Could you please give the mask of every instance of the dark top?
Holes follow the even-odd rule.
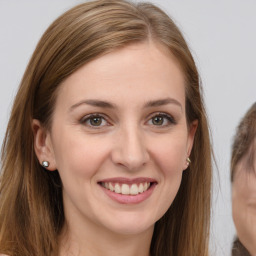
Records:
[[[236,238],[233,243],[232,252],[232,256],[250,256],[249,252],[247,250],[239,240],[240,239]]]

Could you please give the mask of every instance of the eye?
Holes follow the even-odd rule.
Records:
[[[173,117],[167,114],[163,113],[159,113],[151,117],[149,121],[148,121],[150,125],[157,126],[162,126],[162,127],[171,125],[172,124],[176,124],[176,123]]]
[[[89,127],[93,127],[97,128],[109,125],[108,121],[103,116],[99,114],[92,114],[88,115],[82,118],[80,122],[85,125]]]

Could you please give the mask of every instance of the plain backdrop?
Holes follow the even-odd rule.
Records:
[[[152,1],[164,9],[175,21],[183,33],[191,49],[201,75],[205,99],[211,127],[213,144],[217,165],[214,169],[214,180],[212,213],[211,246],[212,255],[223,256],[230,255],[231,245],[235,232],[232,221],[231,206],[231,193],[229,169],[230,153],[232,138],[239,120],[256,99],[256,48],[256,2],[252,0],[243,1],[231,0],[221,1],[195,0],[191,1],[179,0],[156,0]],[[0,128],[0,145],[3,139],[14,96],[31,55],[41,35],[54,19],[66,10],[83,1],[69,0],[0,0]]]

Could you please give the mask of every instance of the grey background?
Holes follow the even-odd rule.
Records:
[[[231,243],[235,233],[231,213],[231,192],[229,172],[230,150],[232,138],[239,120],[256,99],[256,53],[255,49],[256,43],[256,2],[252,0],[240,1],[235,0],[217,1],[196,0],[192,1],[179,0],[155,0],[154,3],[161,7],[171,15],[182,31],[190,46],[201,75],[205,99],[212,131],[212,137],[217,165],[214,170],[214,181],[212,215],[211,244],[212,255],[230,255]],[[31,55],[41,35],[54,19],[69,8],[83,1],[67,0],[0,0],[0,127],[0,145],[2,143],[13,98]]]

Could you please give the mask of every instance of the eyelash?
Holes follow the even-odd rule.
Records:
[[[104,117],[106,116],[101,114],[95,113],[93,114],[91,114],[83,117],[80,121],[81,124],[86,125],[95,129],[98,129],[103,126],[101,124],[103,120],[108,124],[105,125],[104,126],[108,125],[106,126],[110,125],[110,121],[109,123],[108,118]],[[101,120],[101,121],[100,125],[96,126],[98,125],[92,125],[91,123],[93,119],[94,118],[100,118]],[[88,123],[86,122],[90,122],[90,124]]]
[[[80,121],[81,124],[88,126],[92,128],[97,129],[101,128],[103,126],[107,126],[111,125],[111,124],[108,119],[108,118],[105,117],[105,115],[97,113],[92,114],[88,115],[87,115],[83,117]],[[153,118],[161,118],[166,119],[162,121],[164,122],[167,120],[168,123],[163,125],[164,124],[157,125],[152,123],[152,124],[149,125],[155,126],[160,128],[167,127],[171,125],[175,125],[176,124],[176,120],[170,115],[165,113],[158,112],[151,115],[149,119],[146,123],[151,122],[149,121],[153,122]],[[100,118],[100,124],[98,125],[92,125],[93,118]],[[103,124],[102,126],[102,122],[106,122],[106,124]],[[86,123],[89,122],[91,123]]]
[[[154,113],[153,116],[152,114],[148,122],[151,120],[152,122],[153,118],[160,117],[167,120],[168,123],[164,125],[156,125],[152,124],[150,125],[162,127],[167,127],[171,125],[175,125],[177,123],[175,119],[170,115],[165,113],[159,112],[158,113]]]

